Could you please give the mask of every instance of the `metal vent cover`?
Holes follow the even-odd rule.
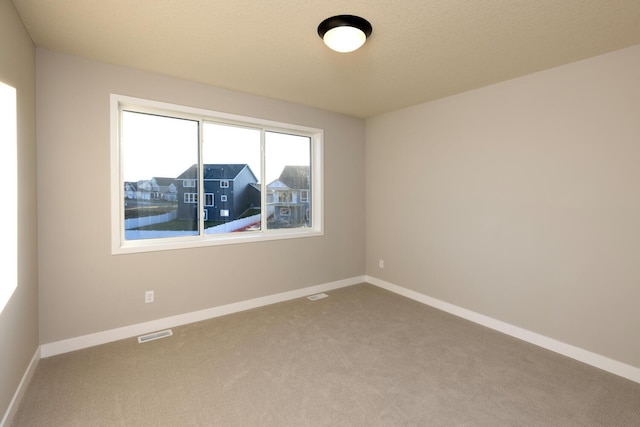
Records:
[[[160,331],[144,335],[138,337],[138,341],[139,343],[143,343],[154,340],[171,336],[173,335],[171,328],[166,330]]]

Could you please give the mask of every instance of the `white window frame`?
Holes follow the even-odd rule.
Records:
[[[220,188],[229,188],[229,180],[220,180]]]
[[[213,207],[214,205],[214,193],[204,193],[204,206],[207,207]],[[210,203],[207,202],[210,201]]]
[[[220,198],[220,202],[227,202],[227,195],[221,195]]]
[[[321,129],[254,118],[232,114],[114,94],[110,96],[111,153],[111,227],[112,255],[230,244],[261,242],[265,241],[298,238],[317,237],[324,235],[324,219],[323,130]],[[121,118],[123,109],[152,114],[160,114],[172,117],[198,120],[202,124],[205,120],[261,129],[263,145],[265,132],[286,133],[309,137],[311,144],[311,160],[310,164],[312,180],[311,197],[311,213],[313,220],[312,227],[268,229],[266,220],[263,220],[261,229],[239,233],[203,234],[195,236],[185,236],[157,239],[126,240],[124,236],[124,190],[120,141]],[[267,184],[265,180],[264,157],[260,181],[263,193],[261,211],[267,213]],[[201,218],[200,229],[203,229],[203,218]]]

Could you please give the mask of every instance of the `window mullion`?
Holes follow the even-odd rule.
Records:
[[[267,193],[266,172],[265,149],[265,132],[264,128],[260,130],[260,167],[261,196],[260,194],[261,202],[261,222],[260,231],[263,232],[267,230],[267,222],[268,218],[267,205]]]
[[[203,152],[203,126],[204,120],[201,118],[198,122],[198,168],[197,166],[198,174],[198,185],[197,192],[198,196],[197,205],[197,212],[199,236],[205,236],[204,219],[204,171],[202,154]]]

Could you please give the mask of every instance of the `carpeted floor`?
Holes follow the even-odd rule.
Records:
[[[140,344],[133,338],[41,360],[12,426],[549,426],[640,426],[640,385],[504,335],[370,285],[362,284],[329,292],[330,297],[316,301],[299,299],[176,328],[172,337]]]

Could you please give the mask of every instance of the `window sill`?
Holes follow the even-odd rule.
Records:
[[[303,229],[293,229],[289,230],[283,229],[264,232],[255,232],[227,233],[218,235],[192,236],[167,239],[131,240],[123,243],[115,242],[112,248],[112,255],[184,249],[236,244],[266,242],[278,240],[315,237],[323,236],[324,232],[308,228]]]

